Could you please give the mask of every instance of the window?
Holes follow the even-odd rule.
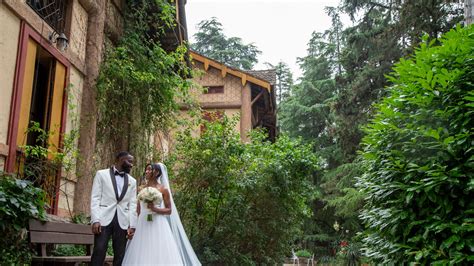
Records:
[[[213,94],[220,93],[224,93],[224,86],[207,86],[206,89],[207,87],[207,92],[204,93],[208,94]]]
[[[68,0],[26,0],[27,4],[49,25],[58,33],[64,33],[65,29],[66,19],[67,6]]]
[[[59,150],[62,126],[62,120],[64,112],[64,99],[67,67],[60,62],[49,52],[33,39],[29,38],[25,58],[25,66],[22,89],[16,143],[17,150],[16,154],[15,171],[21,174],[21,178],[31,180],[36,186],[41,188],[45,191],[48,202],[52,208],[47,211],[54,214],[57,199],[57,176],[60,169],[58,165],[52,160],[54,153]],[[33,155],[26,158],[22,148],[26,145],[47,148],[52,152],[45,157]],[[27,131],[31,126],[33,121],[39,126],[39,130]],[[50,133],[45,136],[42,132]]]

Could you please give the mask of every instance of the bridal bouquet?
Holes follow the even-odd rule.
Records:
[[[147,187],[143,189],[142,189],[138,195],[138,200],[142,201],[146,203],[155,203],[155,201],[159,204],[163,200],[162,195],[159,190],[153,187]],[[151,221],[153,220],[152,216],[153,217],[151,213],[147,215],[147,221]]]

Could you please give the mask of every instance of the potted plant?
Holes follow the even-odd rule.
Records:
[[[298,250],[296,251],[296,255],[299,259],[300,263],[305,264],[306,264],[308,259],[310,259],[312,255],[308,250],[302,249],[303,250]]]

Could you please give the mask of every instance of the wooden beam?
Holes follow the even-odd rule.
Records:
[[[222,71],[221,69],[221,74],[223,78],[225,78],[227,74],[227,66],[223,66]]]
[[[244,143],[248,143],[250,140],[248,134],[252,129],[252,116],[251,95],[251,91],[250,84],[248,84],[242,89],[241,100],[242,105],[241,108],[240,127],[240,131],[241,139]]]
[[[242,84],[244,87],[247,81],[247,75],[243,74],[241,77]]]
[[[247,81],[264,88],[271,92],[271,84],[267,81],[253,76],[241,71],[237,69],[234,69],[223,64],[192,51],[190,52],[192,59],[200,62],[204,64],[205,71],[207,71],[209,68],[211,66],[221,71],[221,74],[224,78],[228,74],[232,75],[236,77],[240,78],[243,86],[247,83]]]
[[[241,107],[241,103],[239,102],[226,102],[228,103],[222,102],[208,102],[206,103],[200,103],[200,107],[203,109],[240,109]],[[180,110],[188,110],[189,108],[189,106],[185,104],[181,104],[180,106]]]
[[[261,90],[261,92],[252,100],[251,105],[253,106],[254,103],[263,95],[264,91],[265,90]]]
[[[252,128],[254,128],[257,124],[257,120],[256,122],[255,116],[252,110],[251,120],[252,122]]]

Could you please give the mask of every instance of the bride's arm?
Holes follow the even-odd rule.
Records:
[[[163,196],[164,206],[166,207],[162,208],[157,208],[153,203],[149,203],[148,206],[151,210],[159,214],[166,215],[170,215],[171,213],[171,204],[169,190],[164,188],[160,190]]]

